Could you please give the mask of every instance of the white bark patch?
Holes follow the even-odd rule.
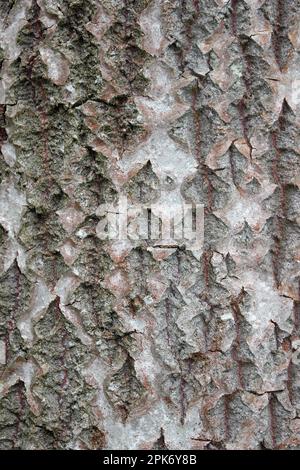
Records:
[[[143,48],[149,53],[153,55],[157,55],[168,45],[168,41],[165,38],[163,33],[160,19],[161,17],[161,2],[158,0],[150,3],[149,7],[145,9],[140,17],[139,23],[142,30],[144,34],[143,44]]]
[[[242,229],[245,221],[249,224],[252,229],[259,232],[265,224],[271,213],[263,209],[262,205],[262,201],[272,194],[276,188],[276,184],[269,184],[264,187],[261,192],[254,196],[250,196],[246,194],[242,194],[237,190],[233,191],[232,197],[227,206],[223,209],[214,211],[214,214],[224,221],[230,229],[236,232]]]
[[[33,321],[38,321],[42,317],[50,303],[55,297],[49,290],[46,284],[41,280],[39,280],[36,285],[33,291],[31,299],[31,303],[29,311],[24,314],[21,318],[17,325],[24,340],[32,344],[33,338]]]
[[[12,9],[8,17],[4,20],[0,17],[0,43],[4,53],[5,60],[2,66],[0,86],[0,103],[5,103],[6,101],[5,95],[12,83],[13,79],[10,73],[9,66],[20,54],[20,47],[16,43],[17,37],[23,26],[27,23],[26,16],[26,10],[31,7],[32,0],[24,0],[21,2],[15,2],[15,5]]]
[[[97,402],[106,431],[108,440],[107,447],[113,449],[130,449],[132,450],[144,448],[147,443],[156,441],[160,434],[161,427],[163,427],[165,434],[165,438],[169,447],[175,449],[184,449],[189,448],[190,443],[190,439],[196,435],[200,425],[199,410],[197,406],[193,407],[187,411],[185,426],[180,425],[179,420],[163,401],[157,396],[153,397],[152,406],[148,409],[143,411],[143,415],[139,416],[135,416],[129,421],[123,424],[116,419],[116,414],[109,404],[103,389],[103,383],[111,369],[99,358],[94,361],[84,372],[87,382],[94,386],[98,386],[98,398]],[[145,359],[147,362],[143,365],[143,369],[151,378],[155,373],[155,366],[152,362],[151,354],[142,356],[141,360]],[[156,365],[156,377],[160,372]],[[154,398],[158,399],[154,403]]]
[[[55,84],[60,86],[64,85],[67,81],[70,71],[68,62],[66,58],[59,52],[54,51],[47,47],[40,47],[39,49],[41,56],[42,60],[48,68],[48,75],[51,81]]]
[[[264,106],[272,112],[272,122],[275,122],[280,114],[282,108],[282,104],[285,99],[296,115],[296,119],[299,120],[300,100],[300,61],[297,55],[292,61],[291,60],[282,72],[278,70],[277,64],[273,63],[270,74],[267,78],[268,80],[268,84],[273,92],[271,96],[264,99]]]
[[[291,332],[292,326],[287,323],[287,321],[291,314],[293,307],[293,300],[280,295],[274,285],[274,282],[271,275],[263,275],[253,270],[241,274],[241,278],[245,289],[251,293],[252,300],[252,304],[249,311],[246,315],[248,320],[252,325],[255,331],[255,334],[248,341],[251,346],[254,350],[259,347],[263,340],[264,334],[266,329],[272,320],[278,323],[279,327],[284,331]]]
[[[15,148],[12,144],[8,143],[6,143],[2,145],[1,150],[3,156],[6,163],[11,167],[13,167],[16,161],[16,155]]]
[[[160,179],[164,182],[166,177],[170,177],[176,179],[180,184],[186,176],[193,175],[196,171],[197,167],[197,163],[191,153],[182,149],[170,138],[165,130],[156,130],[151,136],[146,143],[143,143],[134,154],[129,155],[120,160],[119,165],[124,173],[128,174],[135,168],[141,168],[149,160],[151,161],[154,171]]]
[[[26,255],[25,251],[21,245],[14,238],[10,238],[1,246],[5,249],[2,257],[0,257],[0,276],[8,270],[16,258],[19,269],[24,273],[26,269]]]
[[[5,250],[4,254],[0,259],[0,274],[1,274],[7,271],[10,267],[16,258],[17,256],[18,245],[15,239],[8,239],[7,243],[5,245]]]
[[[77,288],[80,283],[80,282],[79,278],[69,273],[69,274],[66,275],[60,278],[55,287],[55,294],[59,296],[60,298],[60,306],[63,305],[67,304],[69,299],[69,295]]]
[[[4,180],[0,186],[0,222],[3,226],[8,232],[9,236],[13,237],[18,231],[20,227],[21,219],[25,209],[26,203],[26,198],[20,191],[16,189],[12,180]]]
[[[65,242],[60,248],[60,250],[59,250],[63,257],[67,265],[72,265],[77,258],[79,254],[79,250],[75,243],[70,239],[69,239],[65,241]]]
[[[6,346],[5,341],[1,340],[0,341],[0,363],[1,365],[5,365],[6,363]]]
[[[8,22],[7,27],[5,22],[1,20],[0,27],[0,40],[2,48],[5,50],[5,56],[8,60],[13,61],[18,57],[20,50],[16,43],[17,36],[22,27],[26,24],[26,11],[30,6],[32,2],[31,0],[24,0],[21,2],[16,2],[16,6],[12,10],[8,18]]]

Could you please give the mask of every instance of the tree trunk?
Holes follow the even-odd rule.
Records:
[[[0,3],[0,145],[0,448],[9,449],[288,449],[300,447],[300,403],[299,164],[300,48],[299,0],[7,0]],[[147,229],[162,225],[175,205],[204,206],[204,242],[198,246],[172,236],[170,240],[130,236],[104,239],[102,231],[106,217],[114,212],[120,224],[119,200],[126,197],[132,211],[140,204],[148,210]]]

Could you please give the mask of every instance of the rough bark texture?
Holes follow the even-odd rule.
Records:
[[[0,0],[0,139],[1,143],[0,184],[0,448],[33,449],[223,449],[299,448],[300,444],[300,386],[298,353],[300,328],[299,267],[299,83],[299,0]],[[101,204],[116,201],[121,193],[133,201],[146,202],[157,198],[205,204],[205,238],[202,252],[188,250],[184,246],[158,247],[153,242],[106,242],[97,237]]]

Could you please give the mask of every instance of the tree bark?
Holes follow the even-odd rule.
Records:
[[[298,0],[7,0],[0,3],[0,149],[0,449],[294,449],[300,446],[300,384],[299,183],[300,36]],[[105,210],[125,196],[132,205],[156,203],[164,207],[177,203],[204,205],[204,244],[199,250],[180,242],[162,245],[151,239],[103,240],[99,233]]]

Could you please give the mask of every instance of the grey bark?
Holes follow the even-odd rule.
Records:
[[[300,410],[299,347],[300,343],[299,224],[299,119],[300,94],[299,47],[299,0],[9,0],[0,2],[0,147],[0,449],[299,449]],[[206,206],[203,251],[189,249],[184,245],[158,247],[153,241],[104,242],[99,235],[102,205],[116,202],[122,194],[135,203],[176,200]]]

